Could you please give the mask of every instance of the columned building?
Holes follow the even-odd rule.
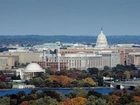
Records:
[[[108,48],[109,47],[108,44],[106,37],[104,34],[102,28],[101,31],[97,38],[96,44],[95,48],[99,48],[103,49],[104,48]]]

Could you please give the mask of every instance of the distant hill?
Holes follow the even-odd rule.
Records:
[[[36,44],[40,44],[50,42],[54,42],[58,41],[63,42],[78,43],[96,43],[97,36],[74,36],[58,35],[45,35],[47,36],[41,35],[18,35],[12,36],[8,35],[4,35],[2,36],[1,34],[0,39],[0,45],[5,44],[17,44],[30,46],[31,44],[31,46]],[[125,43],[135,43],[140,44],[140,36],[132,35],[126,36],[128,35],[124,36],[119,36],[115,35],[117,36],[107,36],[108,42],[110,44]]]

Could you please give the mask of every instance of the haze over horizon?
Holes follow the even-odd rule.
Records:
[[[100,28],[103,27],[105,35],[140,35],[140,28],[139,30],[140,24],[140,16],[139,12],[140,8],[140,0],[0,0],[0,35],[91,35],[96,36],[100,33]]]

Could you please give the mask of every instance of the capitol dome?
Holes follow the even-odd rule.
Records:
[[[24,71],[25,72],[45,72],[45,70],[41,68],[41,66],[39,64],[35,63],[32,63],[28,64]]]
[[[102,29],[100,33],[98,36],[95,48],[108,48],[108,43],[106,37],[103,32]]]

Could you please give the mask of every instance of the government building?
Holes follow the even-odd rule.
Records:
[[[121,63],[120,58],[120,54],[119,50],[114,50],[110,49],[105,35],[104,34],[102,30],[98,36],[97,41],[95,47],[89,47],[78,44],[75,44],[75,45],[71,47],[63,48],[56,49],[56,50],[53,54],[51,50],[49,51],[45,51],[44,49],[43,62],[35,62],[38,63],[42,66],[46,68],[49,68],[54,70],[54,71],[66,69],[67,70],[74,69],[85,70],[89,68],[95,67],[99,69],[103,69],[105,65],[106,66],[111,67],[117,66],[116,65]],[[55,68],[54,66],[55,63]]]

